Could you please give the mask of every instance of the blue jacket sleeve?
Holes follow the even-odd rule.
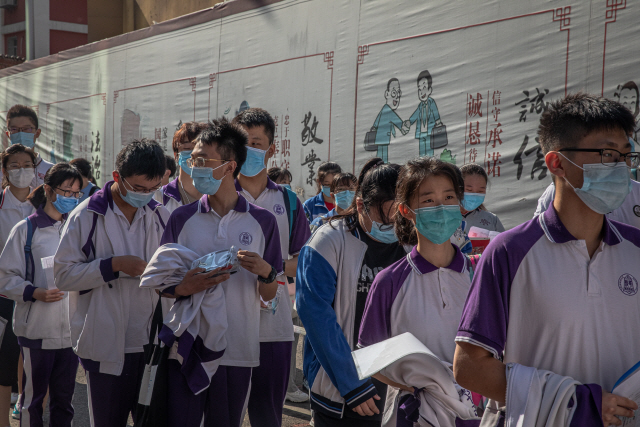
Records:
[[[313,248],[307,245],[303,247],[299,255],[297,272],[296,301],[297,308],[300,319],[304,325],[312,348],[315,355],[334,385],[345,399],[348,407],[354,407],[376,394],[375,389],[370,380],[359,380],[356,368],[351,355],[351,349],[338,322],[333,306],[336,291],[337,279],[336,273],[327,260]],[[308,378],[310,385],[314,382],[315,378]]]

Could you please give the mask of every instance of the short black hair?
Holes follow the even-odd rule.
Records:
[[[24,146],[21,144],[12,144],[0,154],[0,159],[3,169],[6,169],[8,167],[9,161],[12,155],[20,153],[26,153],[31,159],[35,166],[36,156],[33,150]],[[7,175],[4,175],[2,179],[2,188],[9,186],[9,183]]]
[[[329,161],[325,161],[320,164],[317,170],[317,176],[316,180],[317,192],[319,194],[322,189],[322,183],[327,175],[336,174],[342,173],[342,169],[338,163]]]
[[[162,178],[166,170],[165,165],[166,164],[163,149],[156,141],[143,138],[139,140],[136,139],[124,146],[118,154],[116,158],[115,168],[119,173],[122,178],[126,178],[138,175],[144,176],[150,180],[158,178]]]
[[[69,164],[75,167],[80,173],[83,177],[89,180],[93,179],[92,171],[92,167],[91,163],[87,160],[83,158],[77,158],[70,161]]]
[[[271,115],[266,110],[259,108],[250,108],[241,112],[233,119],[232,123],[244,126],[248,128],[263,126],[266,134],[269,140],[269,144],[272,144],[274,140],[275,130],[275,123]]]
[[[177,170],[177,166],[175,160],[172,156],[166,155],[165,156],[166,164],[165,168],[170,170],[170,178],[172,178],[175,174]]]
[[[357,187],[358,181],[356,176],[347,172],[343,172],[345,173],[340,173],[335,175],[333,180],[330,186],[330,191],[335,193],[337,188],[341,186],[353,187]]]
[[[215,144],[218,152],[225,160],[234,160],[237,165],[236,169],[233,174],[234,179],[240,174],[240,170],[246,159],[247,153],[247,145],[248,137],[246,132],[240,125],[230,121],[224,117],[219,119],[215,119],[204,125],[200,133],[196,139],[196,141],[210,146]]]
[[[550,103],[546,111],[542,113],[538,130],[539,142],[544,153],[565,148],[575,148],[579,142],[588,135],[597,131],[609,131],[622,130],[628,137],[635,129],[635,120],[631,111],[618,102],[594,95],[583,93],[569,95],[563,98]]]
[[[39,129],[39,123],[37,115],[35,111],[31,108],[24,105],[18,104],[13,106],[8,110],[7,115],[7,125],[11,119],[18,117],[29,117],[34,124],[36,129]]]
[[[387,84],[387,91],[391,90],[390,89],[390,87],[391,83],[395,81],[399,83],[400,84],[399,80],[396,78],[393,78],[389,79],[389,80]]]
[[[277,181],[281,179],[282,178],[287,178],[288,176],[289,181],[292,181],[292,176],[289,170],[285,168],[276,167],[272,167],[267,170],[267,174],[270,180],[277,183]]]
[[[420,80],[426,78],[428,83],[428,88],[431,89],[432,85],[432,78],[429,72],[430,71],[424,70],[419,75],[416,81],[417,84],[419,84]]]

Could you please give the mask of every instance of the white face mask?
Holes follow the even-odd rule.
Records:
[[[19,168],[21,169],[8,170],[8,179],[11,184],[18,188],[26,188],[30,186],[35,176],[35,168]]]

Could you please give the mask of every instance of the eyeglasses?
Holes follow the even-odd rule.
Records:
[[[142,193],[147,194],[155,192],[161,187],[162,183],[161,181],[155,186],[151,189],[143,189],[135,188],[124,178],[122,178],[125,183],[131,188],[126,190],[132,191],[135,193]]]
[[[20,165],[21,164],[14,163],[7,165],[7,167],[8,170],[13,170],[22,168],[27,169],[31,169],[35,168],[35,165],[33,163]]]
[[[630,168],[637,168],[640,164],[640,153],[636,152],[622,153],[614,149],[604,149],[570,148],[559,149],[560,153],[564,151],[571,152],[588,152],[599,153],[601,157],[601,163],[606,166],[614,167],[620,162],[624,162]]]
[[[24,127],[11,127],[8,129],[11,134],[18,133],[18,132],[35,133],[36,129],[35,127],[31,126],[28,126]]]
[[[230,160],[216,159],[207,159],[200,157],[194,158],[196,159],[191,158],[187,159],[187,166],[192,168],[193,167],[206,167],[206,163],[210,161],[221,162],[227,162]]]
[[[55,190],[61,191],[63,196],[66,197],[78,199],[82,198],[85,194],[81,191],[74,192],[69,190],[65,190],[58,187],[59,188],[55,188]]]

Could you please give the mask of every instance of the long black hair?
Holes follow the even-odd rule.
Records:
[[[366,211],[376,210],[380,218],[386,218],[388,213],[383,211],[383,204],[391,200],[395,200],[396,186],[400,170],[400,166],[396,164],[385,164],[381,158],[371,158],[363,167],[358,178],[358,183],[354,198],[351,204],[342,215],[338,215],[331,217],[330,222],[345,219],[348,230],[353,231],[358,224],[357,198],[362,198]]]
[[[58,163],[50,168],[45,175],[44,180],[44,184],[37,187],[28,197],[28,199],[36,209],[44,205],[48,199],[44,186],[45,184],[50,186],[54,190],[59,187],[65,182],[70,179],[79,183],[82,188],[82,174],[73,166],[66,162],[64,163]]]

